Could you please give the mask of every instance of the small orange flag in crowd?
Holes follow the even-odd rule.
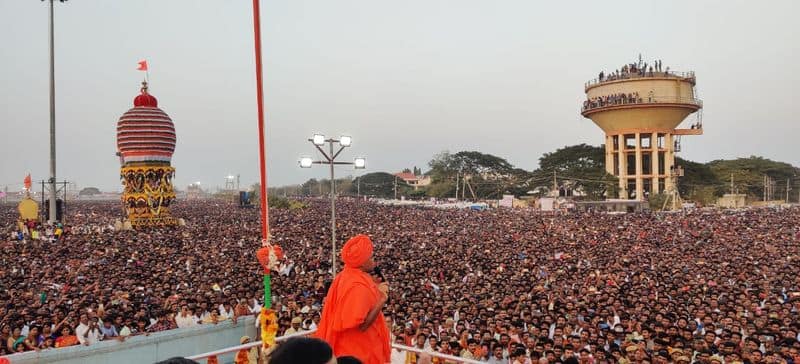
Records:
[[[24,186],[26,190],[30,190],[31,186],[31,178],[30,173],[25,177],[24,182]]]
[[[145,60],[143,60],[138,62],[138,66],[137,70],[142,71],[147,71],[148,69],[147,61]]]

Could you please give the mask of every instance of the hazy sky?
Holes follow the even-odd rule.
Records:
[[[353,135],[353,145],[342,157],[366,156],[369,171],[392,171],[424,165],[438,151],[476,150],[501,156],[520,168],[535,169],[540,155],[566,145],[603,142],[602,131],[579,114],[585,81],[643,55],[644,60],[660,59],[673,70],[695,70],[698,94],[704,101],[705,136],[683,138],[681,157],[698,161],[759,155],[800,165],[797,107],[800,78],[800,6],[798,1],[549,1],[331,0],[307,1],[262,1],[262,28],[268,139],[269,185],[277,186],[326,175],[326,168],[301,169],[296,166],[299,156],[316,154],[306,139],[313,133]],[[244,185],[258,181],[257,134],[251,1],[74,0],[56,4],[56,55],[58,178],[108,190],[120,189],[114,131],[119,116],[131,107],[144,74],[135,70],[137,60],[148,59],[152,92],[175,123],[178,141],[172,163],[177,169],[176,185],[182,189],[194,180],[211,187],[222,186],[227,173],[240,174]],[[0,183],[16,191],[27,171],[38,181],[48,176],[48,4],[32,0],[0,0],[0,127]],[[337,175],[353,174],[352,169],[340,167]]]

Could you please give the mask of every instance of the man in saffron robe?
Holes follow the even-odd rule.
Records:
[[[383,364],[390,362],[390,338],[382,310],[388,298],[388,286],[385,282],[378,285],[369,273],[377,266],[372,258],[373,246],[371,240],[365,235],[357,235],[348,241],[341,250],[341,257],[345,264],[344,268],[335,278],[325,298],[321,319],[316,336],[330,344],[336,357],[347,356],[354,356],[366,364]]]

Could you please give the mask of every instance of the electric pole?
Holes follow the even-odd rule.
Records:
[[[559,195],[558,187],[557,182],[556,172],[554,169],[553,174],[553,197],[558,197]]]
[[[397,200],[397,177],[395,174],[394,185],[394,199]]]
[[[731,184],[730,193],[733,194],[734,194],[734,177],[732,172],[731,175]]]
[[[457,171],[456,178],[456,183],[455,196],[456,200],[458,200],[459,194],[459,174]]]
[[[462,199],[465,199],[465,195],[467,182],[466,173],[463,179],[462,177],[462,187],[461,191],[462,195]]]
[[[788,205],[789,202],[789,193],[790,187],[789,182],[790,184],[790,178],[787,178],[786,187],[786,200],[785,200]]]

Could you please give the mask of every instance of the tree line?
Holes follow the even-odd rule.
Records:
[[[415,188],[393,174],[385,172],[375,172],[356,177],[349,176],[335,180],[336,195],[357,196],[371,196],[385,198],[403,197],[412,199],[456,197],[466,199],[500,199],[503,195],[526,196],[550,196],[555,188],[561,196],[574,194],[576,199],[595,200],[619,197],[618,179],[605,171],[605,147],[579,144],[560,148],[539,157],[539,167],[532,171],[516,167],[502,157],[476,151],[462,151],[455,153],[444,151],[433,156],[429,162],[427,172],[418,167],[408,168],[402,172],[430,178],[430,185]],[[678,189],[684,199],[709,204],[724,194],[732,192],[746,194],[750,200],[759,200],[763,197],[765,175],[775,199],[784,199],[787,185],[791,202],[797,201],[800,190],[800,169],[787,163],[774,161],[761,157],[751,157],[700,163],[676,157],[676,164],[683,167],[685,176],[678,180]],[[279,196],[328,196],[331,188],[330,180],[312,178],[302,184],[270,188],[270,193]],[[733,176],[733,188],[730,182]]]

